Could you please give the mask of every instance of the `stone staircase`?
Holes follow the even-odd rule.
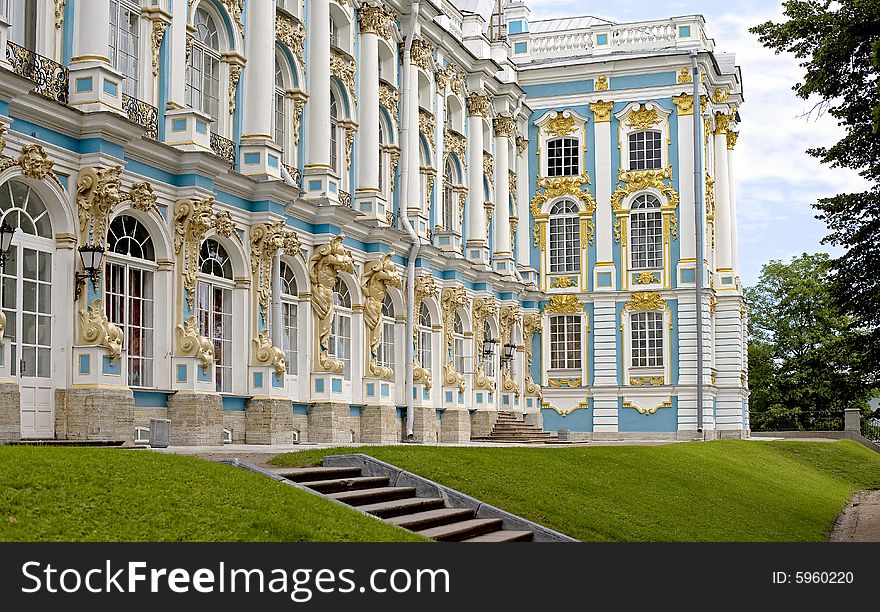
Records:
[[[499,411],[497,422],[488,436],[471,437],[472,441],[529,444],[549,443],[556,440],[556,434],[544,431],[536,426],[526,423],[513,412]]]
[[[391,486],[390,476],[364,476],[361,467],[312,467],[277,469],[272,471],[277,475],[323,495],[433,540],[452,542],[499,542],[532,541],[534,536],[533,531],[505,529],[502,518],[478,518],[476,509],[471,507],[450,507],[442,497],[420,496],[416,486]]]

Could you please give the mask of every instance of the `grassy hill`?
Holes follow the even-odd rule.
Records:
[[[254,473],[193,458],[137,450],[0,446],[0,541],[420,541],[418,536]]]
[[[292,453],[275,458],[274,463],[287,466],[317,464],[323,455],[363,452],[451,487],[579,539],[595,541],[823,541],[835,518],[856,489],[880,488],[880,455],[849,441],[812,443],[804,442],[720,441],[707,443],[685,443],[646,447],[499,448],[406,446],[350,448]]]

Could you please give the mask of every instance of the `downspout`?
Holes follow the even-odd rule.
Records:
[[[703,263],[702,216],[703,205],[701,201],[702,163],[700,156],[700,122],[701,116],[700,80],[697,51],[693,49],[690,53],[692,64],[693,88],[693,123],[694,205],[696,253],[695,275],[696,353],[696,393],[697,415],[697,430],[701,435],[703,431],[703,375],[702,286],[704,271]]]
[[[403,75],[401,81],[401,96],[402,100],[400,142],[401,147],[400,174],[400,216],[403,227],[410,238],[412,245],[407,261],[406,302],[405,342],[406,346],[405,369],[406,425],[406,441],[412,441],[414,420],[413,373],[414,345],[413,341],[414,319],[415,315],[411,306],[415,303],[414,292],[416,259],[421,245],[420,239],[408,217],[408,186],[410,137],[409,118],[412,111],[410,86],[412,69],[410,53],[419,12],[419,0],[414,0],[404,34],[405,40],[403,63]]]

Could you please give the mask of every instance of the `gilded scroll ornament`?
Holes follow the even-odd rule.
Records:
[[[528,139],[521,136],[516,136],[516,146],[517,152],[520,156],[527,150],[528,146]]]
[[[525,395],[542,398],[542,394],[540,386],[535,384],[532,375],[533,343],[533,338],[536,333],[541,333],[542,329],[542,316],[538,313],[535,313],[524,316],[523,321],[523,338],[526,356]]]
[[[124,195],[122,199],[130,201],[132,208],[147,213],[154,212],[159,214],[159,210],[157,204],[158,199],[153,189],[152,185],[148,182],[140,182],[133,185],[129,193]]]
[[[659,292],[648,291],[646,292],[632,292],[630,301],[625,304],[624,311],[644,311],[661,310],[668,307],[667,302],[664,300]]]
[[[557,295],[550,296],[550,301],[545,310],[548,314],[578,314],[583,312],[583,307],[576,295],[572,294]]]
[[[455,370],[454,354],[454,326],[456,313],[459,308],[466,309],[470,303],[462,286],[443,288],[441,295],[441,308],[443,316],[445,346],[444,381],[444,386],[457,386],[463,394],[465,390],[464,375]]]
[[[435,140],[434,137],[436,126],[435,118],[434,115],[425,109],[419,107],[419,131],[425,135],[430,147],[433,149]]]
[[[379,94],[379,101],[380,105],[385,107],[389,112],[392,118],[397,119],[400,96],[398,91],[394,86],[389,83],[384,81],[380,81]]]
[[[189,316],[181,323],[176,326],[177,354],[181,356],[186,356],[198,358],[201,362],[203,368],[210,368],[214,360],[214,350],[213,343],[207,338],[199,334],[195,316]]]
[[[659,283],[660,279],[656,275],[656,274],[651,272],[643,271],[634,278],[634,282],[637,284],[650,284]]]
[[[175,252],[180,257],[179,268],[182,278],[185,297],[189,310],[193,310],[193,306],[199,262],[199,251],[201,243],[208,231],[214,227],[213,212],[213,197],[202,200],[191,200],[187,199],[178,201],[174,211],[174,227],[175,231],[174,240]]]
[[[269,317],[272,289],[272,283],[275,258],[279,252],[286,251],[289,255],[302,257],[299,247],[299,240],[295,233],[285,229],[285,221],[282,219],[270,225],[262,224],[257,224],[251,227],[250,234],[250,244],[251,268],[259,318],[263,322],[267,324]],[[262,350],[264,359],[256,359],[258,365],[274,365],[278,371],[279,365],[273,354],[267,353],[269,349],[259,337],[260,327],[258,319],[257,326],[258,337],[254,339],[255,355],[258,348]],[[266,362],[270,357],[272,362]]]
[[[550,387],[557,388],[567,387],[568,388],[575,388],[580,387],[582,383],[582,379],[578,377],[572,378],[548,378],[547,382]]]
[[[56,29],[61,29],[63,26],[65,6],[67,0],[55,0],[54,5],[54,24]]]
[[[499,319],[500,324],[501,346],[504,347],[512,343],[513,331],[514,327],[522,322],[522,313],[521,308],[517,305],[501,307]],[[502,390],[506,392],[512,393],[518,398],[520,394],[520,390],[512,375],[513,361],[504,363],[501,368],[502,382]]]
[[[304,112],[305,100],[299,97],[294,99],[293,122],[293,127],[294,145],[299,146],[303,113]]]
[[[575,279],[570,276],[559,276],[554,278],[553,282],[551,284],[551,288],[567,288],[576,285]]]
[[[431,71],[431,58],[433,54],[433,49],[431,45],[425,41],[419,38],[414,38],[412,42],[410,55],[412,63],[427,72]]]
[[[77,181],[76,199],[80,230],[80,241],[84,244],[91,242],[98,246],[105,247],[110,214],[121,199],[121,182],[120,177],[122,170],[121,165],[107,168],[99,168],[91,167],[83,168],[79,173]]]
[[[530,209],[534,219],[547,219],[547,214],[542,212],[543,205],[552,199],[563,196],[572,196],[578,198],[584,205],[584,214],[587,218],[586,237],[590,245],[594,240],[594,223],[592,218],[596,207],[596,201],[590,192],[582,188],[590,182],[589,175],[585,173],[576,177],[538,177],[538,190],[530,204]],[[534,244],[539,247],[541,239],[540,229],[545,223],[534,223]]]
[[[217,234],[227,238],[234,238],[239,239],[233,219],[228,211],[220,211],[216,213],[214,221],[214,228]]]
[[[636,410],[642,414],[653,414],[660,409],[665,408],[671,408],[672,406],[671,398],[663,402],[659,405],[655,407],[649,408],[644,408],[636,405],[631,402],[627,401],[623,401],[622,407],[626,408],[631,408]]]
[[[343,271],[354,274],[354,266],[351,253],[343,247],[344,234],[336,235],[329,243],[316,248],[309,261],[309,273],[311,285],[311,305],[317,323],[316,327],[318,343],[318,364],[325,372],[342,373],[344,369],[344,363],[331,357],[329,353],[329,342],[334,312],[333,295],[339,272]]]
[[[645,105],[640,105],[639,108],[632,111],[628,115],[625,123],[628,127],[639,130],[643,130],[648,129],[656,125],[662,120],[656,108],[649,108]]]
[[[363,315],[366,330],[367,344],[369,348],[368,359],[368,372],[372,376],[388,380],[393,379],[393,370],[378,363],[379,351],[382,338],[382,306],[387,294],[388,286],[402,288],[401,278],[391,258],[391,254],[385,254],[379,259],[367,262],[364,266],[361,285],[365,301]]]
[[[354,58],[339,49],[334,48],[331,50],[330,67],[331,75],[337,78],[344,84],[351,99],[356,106],[355,73],[356,71]]]
[[[109,321],[105,313],[102,299],[93,301],[86,309],[79,310],[81,340],[84,345],[93,346],[100,346],[106,350],[112,364],[121,356],[124,335],[121,329]]]
[[[483,171],[485,176],[492,182],[494,175],[494,157],[489,153],[485,151],[483,153]]]
[[[630,385],[635,386],[660,386],[664,384],[665,380],[664,376],[631,376],[629,380]]]
[[[566,111],[563,111],[548,121],[544,129],[550,136],[561,137],[569,135],[574,130],[577,120]]]
[[[233,64],[229,68],[228,96],[229,98],[229,114],[233,116],[235,109],[236,103],[235,103],[237,88],[241,73],[241,66]]]
[[[306,36],[306,32],[304,27],[300,21],[294,17],[279,13],[276,15],[276,24],[275,28],[276,36],[276,40],[286,45],[294,54],[297,58],[301,66],[305,67],[303,52],[304,52],[304,43]]]
[[[60,185],[56,175],[53,169],[54,162],[48,159],[48,155],[41,145],[34,144],[23,146],[21,153],[18,158],[17,162],[21,169],[22,175],[38,180],[42,180],[48,177]]]
[[[716,88],[712,95],[712,101],[719,104],[727,102],[730,94],[729,90],[718,88]]]
[[[157,19],[152,21],[151,38],[151,50],[152,72],[153,76],[158,78],[160,67],[160,50],[167,28],[168,24],[164,21]]]
[[[284,376],[287,368],[285,359],[285,355],[283,350],[273,345],[269,335],[271,331],[267,328],[259,332],[256,338],[252,339],[254,358],[256,365],[267,366],[272,366],[278,376]]]
[[[242,19],[242,12],[243,8],[242,4],[242,0],[221,0],[222,3],[226,8],[230,15],[236,23],[242,36],[244,36],[244,25]]]
[[[459,133],[446,127],[444,131],[444,136],[445,158],[451,153],[454,153],[464,168],[466,168],[466,149],[467,145],[465,137]]]
[[[680,199],[676,189],[664,182],[672,179],[671,167],[659,170],[627,171],[620,169],[618,177],[620,184],[612,195],[611,200],[612,207],[615,212],[623,212],[622,202],[629,195],[645,189],[652,188],[660,191],[667,200],[669,205],[673,209],[677,208]]]

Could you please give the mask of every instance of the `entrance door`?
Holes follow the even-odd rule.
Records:
[[[51,228],[45,207],[35,192],[23,182],[12,180],[0,187],[0,212],[7,223],[20,230],[14,234],[11,251],[3,271],[2,306],[7,318],[6,344],[11,376],[18,380],[21,399],[21,434],[23,438],[53,438],[55,434],[53,370],[52,355],[52,322],[51,305],[54,243],[51,239]]]

